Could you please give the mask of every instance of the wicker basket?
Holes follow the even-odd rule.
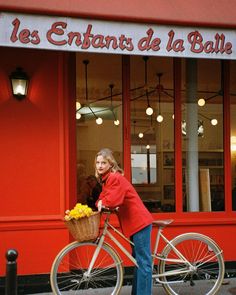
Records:
[[[70,220],[65,222],[65,223],[71,234],[74,238],[76,240],[79,242],[92,240],[96,239],[99,233],[100,217],[100,212],[95,212],[94,214],[88,217],[84,217],[77,220]]]

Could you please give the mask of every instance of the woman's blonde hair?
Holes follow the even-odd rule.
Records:
[[[102,148],[96,155],[95,160],[94,166],[95,164],[95,175],[98,179],[100,177],[98,173],[97,172],[96,165],[97,157],[100,156],[101,156],[108,161],[111,166],[111,172],[118,172],[122,174],[123,174],[123,171],[119,166],[113,155],[113,153],[110,149],[106,148]]]

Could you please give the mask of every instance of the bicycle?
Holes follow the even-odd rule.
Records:
[[[165,237],[162,230],[174,220],[158,220],[153,222],[153,226],[158,228],[152,253],[153,281],[153,295],[157,286],[162,285],[167,294],[184,295],[186,286],[191,286],[193,291],[196,290],[198,295],[211,295],[216,294],[222,283],[225,271],[222,251],[216,243],[209,237],[198,233],[185,233],[177,236],[170,240]],[[120,256],[110,243],[105,241],[105,237],[110,238],[125,255],[138,267],[136,260],[124,247],[111,232],[112,230],[131,245],[133,243],[127,238],[109,222],[112,211],[107,210],[102,213],[106,215],[103,229],[96,240],[82,243],[75,241],[63,248],[56,257],[52,265],[50,279],[52,289],[54,294],[96,294],[96,289],[102,288],[102,294],[116,295],[120,294],[123,283],[124,271]],[[165,245],[162,251],[158,252],[160,239],[164,239]]]

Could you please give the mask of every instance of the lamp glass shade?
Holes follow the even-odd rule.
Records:
[[[164,118],[163,117],[160,113],[157,117],[157,120],[160,124],[162,122]]]
[[[24,98],[27,94],[28,88],[28,84],[29,80],[27,75],[23,72],[21,68],[17,68],[15,72],[13,72],[10,76],[11,83],[13,95],[19,99],[20,99]]]
[[[218,124],[218,120],[214,118],[215,119],[211,119],[211,123],[214,127],[215,126]]]
[[[78,110],[82,107],[81,106],[80,102],[76,101],[76,110]]]
[[[103,123],[103,119],[100,117],[99,116],[96,120],[96,124],[99,125],[101,125]]]
[[[203,106],[204,106],[206,102],[204,98],[200,98],[198,101],[198,105],[202,107]]]
[[[153,109],[149,106],[146,110],[146,114],[150,116],[153,114]]]
[[[118,119],[114,120],[114,125],[119,126],[120,123]]]
[[[76,114],[76,119],[78,120],[82,117],[80,113],[77,111]]]

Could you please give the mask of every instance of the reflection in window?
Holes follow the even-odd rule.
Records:
[[[132,176],[132,183],[135,184],[152,184],[156,183],[156,175],[157,171],[156,167],[156,147],[154,146],[132,146],[131,148],[132,152],[131,154]]]

